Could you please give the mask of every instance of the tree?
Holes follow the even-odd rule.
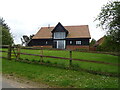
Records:
[[[29,36],[25,35],[23,35],[23,38],[21,38],[22,45],[28,46],[27,45],[30,41],[31,39],[32,41],[32,37],[35,35],[33,34]]]
[[[90,46],[94,46],[96,42],[95,38],[94,40],[93,38],[90,43]]]
[[[101,27],[105,30],[106,30],[106,33],[109,38],[110,43],[111,42],[115,42],[113,43],[116,44],[116,48],[117,46],[120,51],[120,1],[109,1],[107,4],[102,7],[101,11],[97,17],[96,20],[100,21],[99,22],[98,26]]]
[[[6,21],[2,19],[4,18],[0,18],[0,33],[1,31],[0,35],[1,37],[0,38],[2,41],[2,43],[0,44],[5,45],[9,45],[13,43],[13,38],[10,32],[10,27],[8,27],[8,25],[4,22]]]
[[[110,51],[114,52],[118,51],[118,47],[116,47],[116,42],[112,41],[111,38],[113,38],[109,35],[105,36],[104,37],[103,43],[101,43],[101,44],[97,46],[97,50],[100,51]]]

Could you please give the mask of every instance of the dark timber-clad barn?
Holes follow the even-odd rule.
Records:
[[[90,36],[88,25],[84,25],[72,26],[63,26],[60,22],[54,27],[41,27],[41,28],[37,33],[27,45],[28,46],[32,46],[36,47],[41,46],[49,48],[65,49],[88,49],[89,51],[89,41],[91,37]]]

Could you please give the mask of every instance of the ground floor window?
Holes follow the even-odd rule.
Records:
[[[48,41],[46,41],[46,46],[48,43]]]
[[[81,45],[81,41],[76,41],[76,45]]]
[[[70,41],[70,44],[72,44],[72,41]]]

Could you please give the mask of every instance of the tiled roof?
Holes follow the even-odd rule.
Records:
[[[76,26],[64,26],[65,29],[69,32],[66,38],[91,38],[89,30],[88,25],[80,25]],[[55,28],[53,27],[41,27],[41,28],[32,39],[45,39],[52,38],[52,34],[51,31]]]
[[[103,37],[102,37],[96,42],[94,46],[102,45],[103,41],[104,43],[105,37],[104,35]]]

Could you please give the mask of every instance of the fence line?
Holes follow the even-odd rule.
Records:
[[[44,57],[53,58],[62,59],[71,60],[80,61],[87,62],[98,63],[103,64],[116,65],[114,66],[119,65],[120,67],[120,64],[116,64],[110,63],[99,61],[86,60],[79,59],[67,58],[62,57],[50,56],[43,55],[33,54],[23,53],[19,53],[25,55],[37,56]],[[73,61],[70,61],[70,65],[71,63]]]
[[[21,53],[22,55],[38,56],[41,57],[41,60],[43,62],[43,57],[48,57],[49,58],[65,59],[65,60],[70,60],[70,67],[72,65],[72,60],[75,60],[75,61],[82,61],[82,62],[91,62],[91,63],[108,64],[108,65],[120,66],[120,64],[107,63],[107,62],[103,62],[103,61],[93,61],[93,60],[74,59],[74,58],[72,58],[72,51],[70,50],[70,54],[69,54],[70,55],[69,58],[65,58],[65,57],[47,56],[47,55],[43,55],[43,50],[44,50],[43,48],[34,48],[32,47],[32,49],[37,49],[37,50],[41,50],[41,53],[40,53],[41,55],[37,54],[22,53],[20,52],[21,49],[23,49],[22,47],[19,46],[4,46],[4,47],[8,47],[8,51],[2,51],[0,50],[0,52],[5,52],[5,53],[8,53],[8,57],[7,57],[8,59],[11,60],[11,56],[12,56],[12,54],[15,54],[16,59],[18,60],[20,57]],[[26,49],[31,50],[30,46],[29,49],[27,48]],[[15,48],[16,48],[17,52],[15,52]],[[12,53],[12,50],[13,50],[13,53]],[[25,47],[24,48],[25,49]],[[3,46],[2,46],[3,47]]]
[[[0,49],[0,52],[4,52],[8,53],[8,51],[1,51]]]
[[[46,50],[53,50],[62,51],[60,50],[65,51],[70,51],[81,52],[94,53],[107,54],[111,55],[120,56],[119,52],[114,52],[110,53],[112,52],[108,52],[96,51],[85,51],[77,50],[63,49],[59,49],[51,48],[47,48],[41,47],[43,48],[39,47],[28,47],[20,46],[21,49],[26,49],[30,50],[28,49],[33,50],[43,50],[41,49]],[[10,46],[8,45],[4,45],[0,46],[0,47],[7,48]],[[18,47],[20,45],[15,45],[10,48]]]

